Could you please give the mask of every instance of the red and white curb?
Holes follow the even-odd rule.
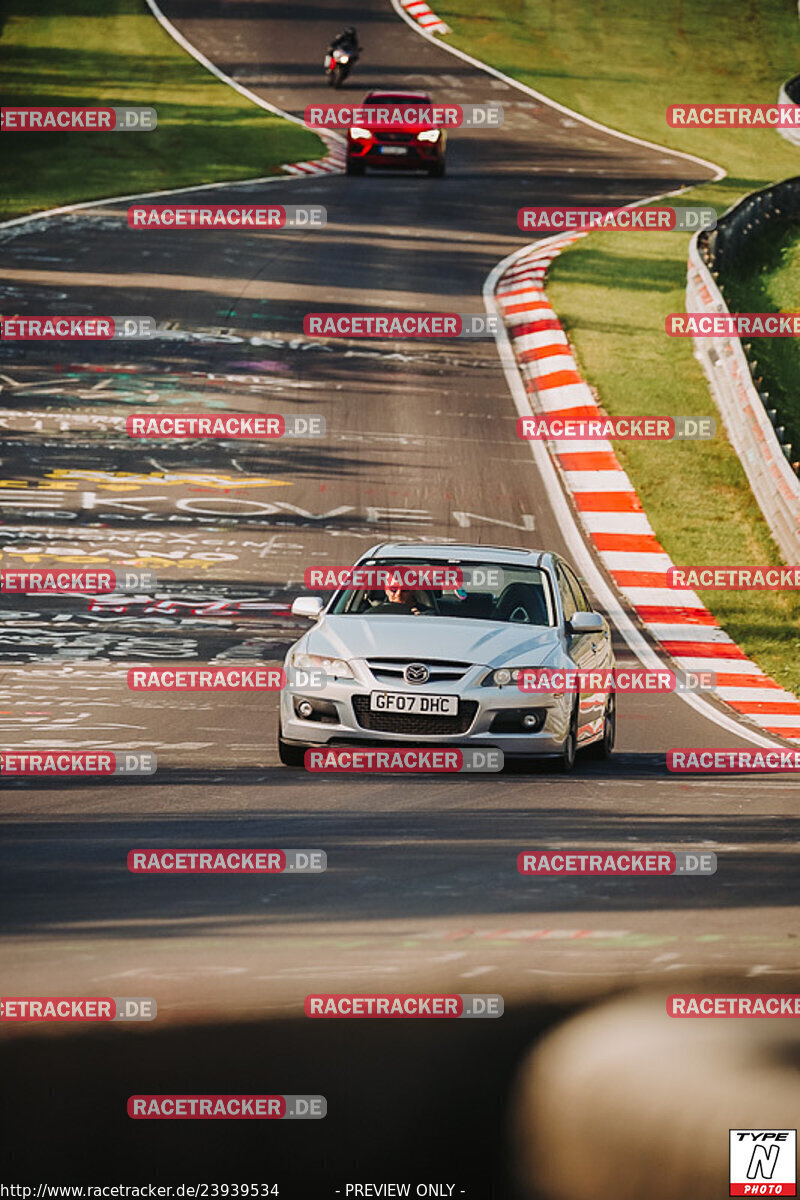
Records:
[[[283,165],[281,169],[294,176],[325,175],[344,173],[346,165],[346,148],[343,140],[339,137],[334,138],[324,134],[319,134],[325,142],[328,149],[327,157],[306,161]]]
[[[451,32],[446,23],[436,16],[424,0],[399,0],[402,9],[420,25],[426,32],[447,34]]]
[[[750,722],[773,735],[800,742],[800,701],[762,671],[718,624],[694,591],[668,588],[667,571],[674,564],[656,538],[637,493],[617,459],[610,441],[552,440],[549,448],[573,501],[586,534],[619,591],[633,607],[642,623],[678,665],[688,670],[709,670],[717,673],[717,696]],[[564,331],[544,292],[546,269],[566,246],[588,235],[579,232],[529,249],[511,263],[498,281],[496,293],[523,382],[533,408],[544,413],[576,418],[600,416],[601,411],[588,385],[580,375]]]

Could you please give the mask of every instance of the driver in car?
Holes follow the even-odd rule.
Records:
[[[414,591],[397,587],[386,587],[385,592],[385,600],[380,602],[371,609],[371,613],[382,613],[398,615],[419,615],[423,610],[418,603],[418,599]]]

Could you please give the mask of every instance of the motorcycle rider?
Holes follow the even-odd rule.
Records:
[[[328,54],[332,54],[335,49],[347,50],[355,60],[358,56],[363,48],[359,45],[356,28],[352,26],[348,26],[344,30],[333,39],[328,48]]]

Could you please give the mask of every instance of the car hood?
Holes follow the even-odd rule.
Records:
[[[307,652],[348,660],[384,657],[403,658],[422,661],[435,660],[454,660],[493,667],[510,664],[537,666],[559,647],[558,629],[462,618],[448,619],[438,617],[381,615],[370,617],[348,616],[326,616],[308,633]]]
[[[426,130],[430,130],[434,128],[439,128],[443,133],[443,127],[433,126],[429,124],[407,123],[398,124],[391,125],[391,129],[372,129],[373,135],[379,137],[388,133],[396,132],[417,134]]]

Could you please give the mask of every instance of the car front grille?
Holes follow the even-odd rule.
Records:
[[[380,659],[368,659],[367,664],[372,675],[380,682],[392,684],[404,682],[404,669],[411,663],[424,663],[429,669],[428,683],[452,684],[459,681],[472,667],[472,663],[450,660],[441,660],[402,658],[382,658]]]
[[[380,130],[374,132],[375,140],[380,143],[412,143],[415,139],[416,135],[412,133],[393,131]]]
[[[376,732],[393,733],[409,736],[436,736],[447,737],[466,733],[474,720],[479,705],[476,701],[459,701],[459,710],[457,716],[407,714],[399,713],[375,712],[370,710],[370,699],[368,695],[355,695],[352,699],[356,720],[362,728]]]

